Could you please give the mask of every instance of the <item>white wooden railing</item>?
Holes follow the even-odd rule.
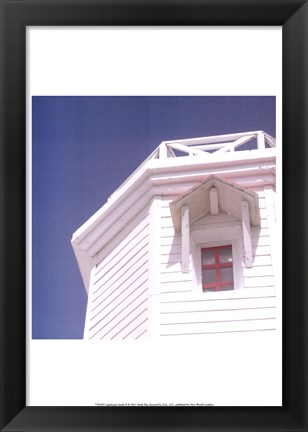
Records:
[[[256,140],[256,148],[261,150],[266,148],[266,144],[271,147],[276,147],[276,140],[268,134],[262,131],[254,131],[252,132],[247,132],[232,134],[197,138],[185,139],[170,141],[164,141],[160,144],[158,153],[154,157],[164,158],[171,157],[176,157],[174,150],[190,156],[200,155],[204,157],[212,157],[219,154],[229,152],[233,152],[241,146],[251,141]]]
[[[110,199],[116,197],[124,185],[128,184],[132,177],[146,165],[149,160],[158,159],[174,158],[178,156],[174,151],[176,151],[180,154],[188,156],[197,156],[202,157],[206,160],[210,160],[224,153],[230,152],[234,152],[242,146],[250,141],[256,140],[256,149],[262,150],[266,149],[266,143],[270,147],[276,147],[276,140],[270,135],[263,131],[255,131],[251,132],[246,132],[215,136],[167,141],[163,141],[139,166],[109,198]]]

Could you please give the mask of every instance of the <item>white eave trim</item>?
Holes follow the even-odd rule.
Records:
[[[204,176],[204,171],[219,168],[223,169],[230,166],[234,167],[234,171],[230,175],[238,175],[244,163],[251,166],[252,172],[259,168],[262,176],[262,164],[265,164],[265,171],[275,166],[276,148],[271,149],[242,151],[220,155],[219,159],[204,160],[204,158],[196,156],[170,157],[163,159],[148,159],[113,193],[106,203],[73,234],[71,242],[82,276],[86,289],[88,288],[91,267],[95,264],[94,256],[102,246],[110,241],[109,237],[115,235],[121,228],[119,221],[125,213],[125,224],[148,203],[157,192],[157,188],[170,182],[181,183],[192,173],[191,181],[195,181],[195,175]],[[255,220],[252,214],[250,219]],[[244,175],[249,175],[248,171]]]
[[[218,209],[226,213],[231,214],[239,219],[242,219],[241,201],[246,201],[248,205],[249,216],[251,224],[255,226],[260,226],[260,220],[258,199],[258,195],[254,192],[219,177],[215,175],[211,175],[202,183],[198,185],[180,197],[173,200],[170,204],[170,209],[175,231],[180,233],[182,221],[181,210],[185,205],[189,210],[190,224],[214,210],[217,215]],[[218,201],[217,195],[220,197]]]

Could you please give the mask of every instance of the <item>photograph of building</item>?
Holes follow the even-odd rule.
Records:
[[[125,339],[199,337],[215,333],[276,331],[276,255],[275,242],[276,230],[275,207],[276,185],[276,140],[266,132],[259,130],[202,137],[163,141],[109,198],[105,204],[72,235],[72,245],[88,297],[83,339]]]

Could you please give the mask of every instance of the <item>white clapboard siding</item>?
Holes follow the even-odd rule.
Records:
[[[123,261],[128,262],[136,255],[137,251],[143,248],[148,245],[148,226],[146,226],[139,234],[134,240],[135,248],[129,249],[127,246],[120,250],[116,255],[105,262],[96,270],[96,281],[100,280],[104,276],[113,269],[114,269],[116,265],[123,265]]]
[[[181,262],[173,262],[173,263],[166,264],[168,263],[162,263],[161,266],[161,273],[162,275],[168,273],[173,273],[181,272],[182,274],[182,267]],[[192,264],[190,260],[189,267],[189,273],[192,269]]]
[[[181,253],[176,253],[178,254],[167,255],[169,254],[163,255],[161,255],[161,263],[167,265],[171,265],[175,263],[181,263]]]
[[[274,286],[274,277],[272,276],[261,276],[257,277],[246,277],[245,280],[245,287],[249,288],[252,287],[263,287]]]
[[[265,255],[263,256],[254,256],[253,259],[253,267],[263,266],[267,266],[272,264],[272,259],[270,255]]]
[[[181,244],[172,244],[170,245],[162,245],[160,249],[160,253],[163,255],[168,255],[177,254],[181,253]]]
[[[117,338],[119,338],[120,335],[122,339],[136,339],[134,340],[141,339],[144,335],[145,337],[148,327],[148,317],[144,318],[141,314],[139,321],[137,322],[136,320],[136,327],[132,330],[131,330],[127,333],[123,331]]]
[[[174,244],[179,245],[181,245],[182,240],[181,239],[181,235],[177,234],[173,236],[162,236],[161,239],[161,245],[164,246],[170,246]]]
[[[148,271],[144,264],[142,266],[138,263],[136,264],[140,267],[135,271],[134,267],[129,275],[124,275],[113,284],[100,293],[97,297],[93,299],[92,306],[92,312],[98,308],[102,305],[108,300],[108,302],[114,300],[118,297],[119,292],[123,291],[127,287],[132,290],[137,284],[138,286],[139,281],[147,276]]]
[[[120,269],[116,272],[111,271],[111,278],[107,273],[105,277],[99,280],[97,285],[94,285],[93,298],[93,304],[106,293],[112,289],[116,286],[120,286],[124,284],[132,277],[137,274],[142,274],[147,268],[146,264],[148,257],[148,249],[143,247],[138,253],[131,262],[127,263]]]
[[[252,252],[253,256],[260,256],[269,255],[271,254],[271,250],[270,246],[266,246],[252,245]]]
[[[172,218],[170,217],[165,217],[161,218],[161,227],[164,228],[172,228],[173,226]]]
[[[117,338],[122,339],[126,338],[131,339],[146,337],[148,329],[148,301],[149,291],[148,280],[149,232],[149,211],[143,211],[143,217],[139,217],[128,226],[124,227],[117,238],[113,238],[111,250],[107,244],[108,253],[104,252],[104,256],[97,265],[91,283],[92,294],[89,298],[88,311],[88,339],[99,339],[103,338],[110,339]]]
[[[273,269],[271,265],[265,265],[261,266],[253,266],[252,268],[248,268],[244,267],[243,269],[244,277],[256,277],[269,276],[273,276]]]
[[[147,279],[147,272],[140,277],[134,280],[131,286],[121,287],[116,290],[116,297],[110,297],[100,304],[97,308],[93,309],[90,321],[90,327],[92,327],[99,322],[107,319],[114,318],[115,313],[121,309],[129,307],[130,304],[144,294],[147,293],[148,288]]]
[[[257,237],[268,237],[269,235],[269,228],[265,228],[261,229],[259,227],[255,227],[251,226],[251,236],[252,238]]]
[[[225,322],[209,323],[187,324],[168,325],[160,326],[161,336],[189,335],[198,334],[221,333],[236,332],[241,332],[267,330],[274,330],[276,326],[275,318],[269,318],[271,319],[229,321]]]
[[[136,269],[139,263],[143,263],[146,258],[145,256],[148,252],[148,239],[146,238],[143,242],[138,245],[138,249],[128,253],[126,259],[119,262],[116,262],[114,266],[108,268],[108,271],[102,275],[98,274],[93,289],[94,298],[96,298],[99,292],[105,290],[108,286],[112,284],[123,275],[125,275],[134,271],[133,268]]]
[[[166,227],[162,227],[161,229],[161,233],[162,237],[173,237],[175,235],[175,231],[173,226],[170,228]]]
[[[188,281],[162,282],[161,285],[161,292],[163,293],[182,292],[190,292],[192,289],[192,282],[193,281],[189,280]]]
[[[191,282],[191,277],[190,273],[187,272],[183,273],[182,271],[178,271],[176,272],[166,272],[161,274],[161,278],[160,279],[162,283],[167,282],[165,283],[176,282],[182,282],[184,281]]]
[[[164,296],[161,296],[161,313],[175,313],[209,311],[221,311],[225,310],[248,309],[263,308],[276,306],[276,301],[274,296],[268,297],[259,297],[233,298],[218,300],[206,300],[206,292],[203,300],[192,300],[176,301],[176,298],[173,301],[163,302]],[[171,300],[173,296],[169,296],[169,300]]]
[[[270,241],[269,236],[265,236],[263,237],[253,237],[251,238],[252,246],[256,246],[254,247],[261,246],[268,246],[270,245]]]
[[[121,242],[115,238],[114,241],[115,245],[114,245],[109,253],[102,259],[98,263],[96,267],[96,274],[104,270],[109,263],[113,264],[116,258],[121,259],[128,250],[132,249],[130,245],[140,242],[140,240],[149,235],[149,219],[148,215],[146,215],[137,226],[127,227],[126,230],[128,229],[128,233]]]
[[[128,334],[142,323],[146,322],[148,307],[148,298],[146,295],[142,302],[138,303],[135,307],[125,312],[117,317],[117,320],[114,320],[100,330],[95,334],[96,338],[103,339],[105,338],[110,339],[118,338],[121,339],[125,338]]]
[[[238,310],[212,311],[188,312],[168,314],[161,314],[160,320],[162,325],[184,324],[197,323],[208,323],[215,322],[230,321],[260,319],[267,319],[276,317],[276,307],[269,307],[267,308],[255,308]]]

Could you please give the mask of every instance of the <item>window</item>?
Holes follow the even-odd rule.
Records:
[[[231,245],[225,245],[223,246],[218,246],[205,248],[201,248],[202,285],[203,292],[217,291],[234,290],[233,268],[232,247]]]

